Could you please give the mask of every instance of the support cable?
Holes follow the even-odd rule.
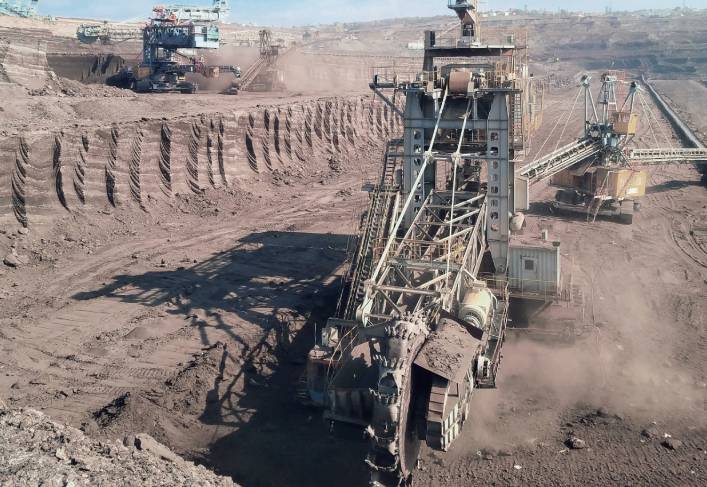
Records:
[[[573,103],[572,107],[568,113],[564,126],[560,135],[557,139],[555,147],[553,152],[557,150],[561,142],[567,127],[577,104],[581,90],[580,90],[577,95]]]
[[[645,110],[648,112],[649,118],[652,116],[654,121],[656,125],[660,131],[661,135],[663,136],[667,143],[671,148],[674,148],[673,142],[666,132],[663,129],[659,121],[651,109],[648,103],[639,91],[639,99],[643,105]]]
[[[660,145],[657,139],[656,132],[653,128],[651,121],[651,117],[653,114],[648,104],[645,99],[639,91],[639,98],[641,105],[643,109],[647,114],[649,129],[656,145],[656,149]],[[661,171],[664,167],[664,165],[657,165],[649,174],[649,178],[652,183],[655,184],[655,176],[663,172]],[[657,126],[661,131],[661,135],[667,140],[670,147],[674,148],[670,140],[669,140],[664,132],[662,132],[659,122],[655,116],[653,117]]]
[[[388,241],[374,272],[371,276],[372,281],[376,280],[386,260],[407,211],[414,197],[415,191],[412,190],[408,196],[393,229],[391,231]],[[444,96],[428,151],[425,154],[424,161],[420,169],[412,188],[417,188],[423,179],[426,168],[428,164],[433,158],[432,152],[436,139],[442,117],[446,104],[448,92],[448,87],[446,87]]]
[[[448,245],[448,249],[446,267],[447,285],[449,288],[449,281],[451,260],[453,228],[454,222],[454,213],[456,192],[457,174],[457,165],[461,158],[461,150],[468,119],[470,112],[472,100],[473,99],[469,98],[465,114],[458,145],[456,152],[452,155],[453,173],[453,177],[452,196],[450,213],[449,232],[450,239]]]
[[[540,147],[536,153],[536,159],[538,154],[542,154],[542,151],[546,145],[549,140],[550,140],[561,120],[561,116],[560,118],[558,118],[555,124],[551,130],[548,136]],[[580,88],[575,99],[575,104],[579,97],[582,92],[582,88]]]

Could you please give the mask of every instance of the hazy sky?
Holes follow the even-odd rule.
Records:
[[[234,22],[267,25],[296,25],[326,23],[337,21],[346,22],[408,16],[424,16],[440,14],[450,14],[445,0],[339,0],[335,1],[317,0],[230,0],[232,11],[229,20]],[[136,20],[147,18],[154,4],[165,4],[210,5],[212,0],[39,0],[40,12],[46,15],[81,17],[117,20]],[[684,5],[695,8],[707,8],[707,0],[599,0],[595,3],[583,0],[487,0],[482,0],[482,10],[514,8],[522,8],[556,10],[560,8],[575,10],[603,10],[608,4],[616,9],[629,10],[648,8],[666,8]]]

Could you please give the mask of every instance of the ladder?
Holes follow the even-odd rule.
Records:
[[[602,205],[607,198],[605,194],[606,189],[608,185],[609,177],[609,173],[608,171],[598,191],[596,191],[588,209],[587,221],[589,221],[591,214],[591,222],[594,223],[595,222]]]
[[[512,122],[511,127],[510,139],[514,150],[522,150],[524,147],[524,140],[523,119],[524,115],[523,110],[523,93],[514,93],[511,103]]]

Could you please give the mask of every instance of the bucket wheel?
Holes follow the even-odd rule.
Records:
[[[386,328],[386,336],[379,341],[380,352],[373,355],[374,360],[378,363],[380,377],[377,390],[373,390],[374,404],[372,422],[368,429],[371,442],[366,461],[371,471],[371,487],[406,487],[411,485],[413,472],[416,467],[422,443],[424,419],[424,410],[426,403],[424,380],[413,364],[414,359],[424,342],[428,331],[423,319],[407,317]]]

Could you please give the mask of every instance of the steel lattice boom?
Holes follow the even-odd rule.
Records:
[[[577,99],[584,90],[585,114],[584,135],[581,139],[558,149],[520,168],[516,174],[516,184],[521,194],[525,193],[525,208],[528,203],[528,186],[551,177],[554,184],[563,188],[556,193],[554,206],[561,210],[584,212],[593,221],[598,215],[617,216],[625,223],[632,223],[634,213],[640,206],[637,199],[644,195],[648,173],[635,169],[639,166],[694,163],[707,161],[707,151],[704,147],[688,148],[671,147],[642,149],[627,147],[637,132],[639,117],[635,109],[638,103],[642,106],[646,120],[651,130],[653,115],[641,93],[642,89],[638,82],[625,82],[617,72],[609,72],[602,75],[602,82],[596,105],[590,89],[590,76],[583,76]],[[629,85],[628,93],[622,104],[617,98],[617,88],[621,83]]]
[[[421,73],[409,80],[377,73],[370,86],[389,114],[402,120],[402,139],[391,139],[383,161],[379,183],[374,187],[335,317],[329,319],[308,359],[307,394],[312,403],[323,406],[328,420],[363,425],[371,444],[366,459],[373,487],[396,487],[410,485],[422,440],[433,449],[447,450],[458,437],[470,413],[472,393],[477,389],[495,387],[508,316],[508,279],[514,190],[514,162],[525,141],[524,122],[528,97],[523,96],[528,81],[519,48],[512,44],[483,44],[475,1],[448,1],[448,5],[460,18],[459,34],[452,42],[438,41],[434,32],[425,32],[425,55]]]

